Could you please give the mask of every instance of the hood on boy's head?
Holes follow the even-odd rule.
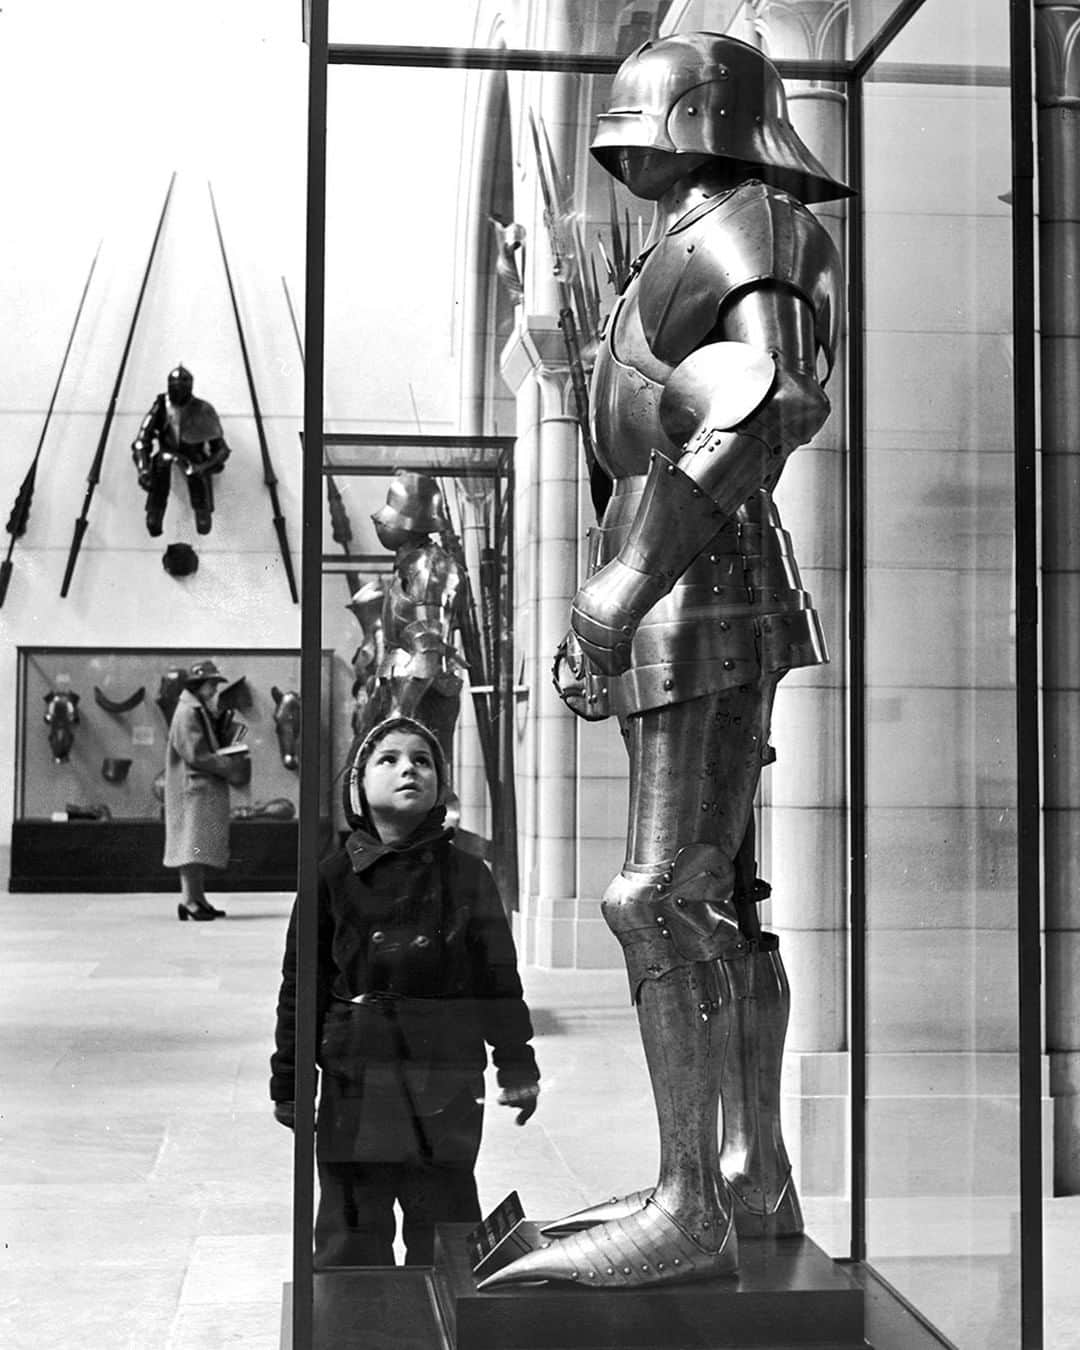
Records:
[[[447,767],[444,753],[436,735],[430,728],[413,718],[403,715],[393,715],[376,724],[362,739],[352,755],[344,786],[343,803],[346,820],[351,828],[372,828],[362,787],[364,768],[379,743],[389,734],[396,731],[415,734],[425,740],[431,750],[436,771],[438,788],[437,804],[444,805],[447,788]]]

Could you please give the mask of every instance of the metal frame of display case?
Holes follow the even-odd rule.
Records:
[[[1015,568],[1017,678],[1019,1053],[1020,1318],[1023,1350],[1039,1350],[1043,1344],[1041,1103],[1040,910],[1037,573],[1035,519],[1037,497],[1035,423],[1037,392],[1034,352],[1032,26],[1029,4],[1011,5],[1014,267],[1014,460],[1016,547]],[[858,208],[850,211],[848,420],[850,432],[848,496],[850,585],[849,600],[851,685],[848,714],[850,988],[851,1270],[866,1290],[868,1326],[876,1326],[881,1346],[932,1347],[946,1342],[866,1261],[866,800],[866,661],[864,399],[864,224]],[[309,51],[305,438],[303,647],[305,654],[320,647],[319,589],[321,567],[327,83],[328,65],[380,65],[614,73],[622,58],[559,52],[341,45],[328,42],[328,0],[302,0],[302,27]],[[300,907],[301,999],[298,1052],[299,1093],[296,1144],[294,1279],[289,1318],[294,1350],[311,1345],[313,1284],[309,1242],[313,1213],[314,994],[310,977],[314,959],[314,906]],[[880,58],[921,8],[925,0],[902,0],[854,60],[845,62],[775,61],[784,78],[836,81],[846,87],[852,187],[862,183],[862,82],[873,78]],[[301,806],[301,877],[314,876],[316,837],[309,791]],[[936,68],[927,78],[949,82],[951,72]],[[308,777],[317,770],[310,752],[303,764]],[[1000,72],[982,72],[988,83],[1000,83]]]

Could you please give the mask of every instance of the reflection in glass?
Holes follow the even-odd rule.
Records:
[[[1006,34],[1003,13],[991,17],[986,6],[930,4],[905,33],[896,56],[915,63],[908,81],[866,86],[867,403],[868,677],[868,1259],[960,1347],[1018,1344],[1016,803],[1012,591],[1012,394],[1009,209],[1000,199],[1011,181],[1008,88],[918,81],[919,62],[965,66],[985,58],[987,33]],[[1007,47],[997,45],[997,65],[1007,66]]]

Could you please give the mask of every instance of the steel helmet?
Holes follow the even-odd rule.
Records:
[[[442,492],[434,478],[418,472],[398,469],[391,480],[387,493],[386,504],[371,516],[376,524],[413,533],[427,534],[449,530],[449,522],[445,514]]]
[[[852,195],[849,188],[833,179],[800,138],[789,121],[786,96],[778,71],[759,49],[737,39],[708,31],[676,35],[644,44],[623,62],[613,81],[609,110],[601,113],[591,149],[600,164],[637,194],[654,200],[683,176],[688,166],[679,163],[679,157],[728,160],[746,166],[753,175],[809,204]],[[627,151],[655,152],[644,191],[636,190]]]

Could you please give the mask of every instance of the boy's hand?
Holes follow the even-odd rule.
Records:
[[[499,1104],[519,1108],[515,1123],[519,1126],[524,1125],[536,1111],[538,1102],[539,1084],[531,1084],[523,1086],[510,1088],[504,1088],[500,1091],[498,1099]]]
[[[291,1101],[274,1102],[273,1112],[274,1118],[281,1124],[290,1129],[295,1129],[295,1103]]]

